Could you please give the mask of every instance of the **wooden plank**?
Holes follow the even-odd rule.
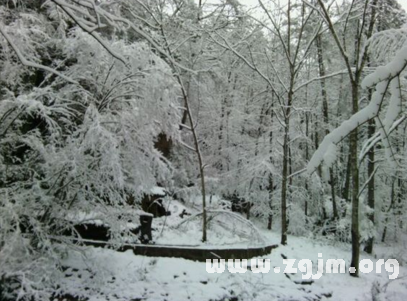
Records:
[[[133,254],[151,257],[172,257],[204,262],[208,259],[249,259],[255,257],[263,256],[271,253],[272,250],[278,247],[278,245],[270,245],[262,247],[252,248],[226,248],[218,249],[214,248],[210,249],[206,248],[198,248],[172,247],[156,245],[126,245],[120,248],[121,251],[133,250]]]
[[[255,257],[263,256],[271,253],[272,250],[278,247],[278,245],[269,245],[261,247],[243,247],[233,248],[231,247],[227,248],[223,247],[217,248],[209,248],[205,246],[199,246],[195,247],[178,245],[180,246],[146,244],[125,244],[116,249],[117,245],[110,242],[84,239],[68,238],[72,241],[80,244],[89,246],[111,248],[121,252],[132,250],[135,255],[138,255],[150,257],[167,257],[182,258],[197,261],[204,262],[208,259],[249,259]],[[59,240],[55,236],[54,240]]]

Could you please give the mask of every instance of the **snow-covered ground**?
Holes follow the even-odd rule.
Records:
[[[288,246],[280,246],[269,255],[262,257],[271,259],[271,269],[269,273],[258,274],[248,271],[243,274],[232,274],[226,270],[222,273],[210,274],[206,272],[206,264],[177,258],[157,258],[136,256],[130,251],[123,253],[101,248],[88,248],[78,252],[71,252],[64,265],[72,267],[66,271],[66,284],[69,288],[69,293],[85,296],[91,300],[166,300],[171,301],[194,300],[333,300],[397,300],[403,301],[407,299],[407,269],[401,265],[397,280],[388,280],[389,273],[383,269],[381,273],[361,274],[359,278],[354,278],[347,274],[325,274],[311,285],[296,284],[301,280],[301,273],[290,275],[283,274],[284,267],[282,254],[290,259],[297,259],[295,268],[299,259],[312,259],[314,272],[316,272],[318,253],[322,253],[322,259],[344,259],[348,269],[350,261],[350,249],[349,245],[335,244],[311,239],[288,236]],[[266,243],[273,244],[279,242],[279,234],[260,229]],[[392,254],[390,249],[383,246],[378,248],[381,254]],[[361,258],[369,258],[375,263],[377,259],[362,253]],[[281,273],[273,273],[273,267],[281,267]],[[372,291],[376,291],[375,298],[373,299]],[[194,233],[199,237],[199,232]]]

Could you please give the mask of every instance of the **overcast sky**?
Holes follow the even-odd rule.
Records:
[[[398,1],[405,10],[407,11],[407,0],[398,0]]]

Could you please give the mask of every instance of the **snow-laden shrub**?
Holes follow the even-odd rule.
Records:
[[[0,187],[0,285],[7,298],[49,300],[50,294],[57,287],[62,276],[60,261],[69,242],[58,238],[60,234],[72,229],[74,223],[67,216],[80,212],[105,212],[108,207],[116,207],[116,215],[109,215],[109,223],[114,236],[123,229],[119,218],[129,212],[127,198],[131,195],[137,200],[152,187],[171,180],[172,166],[154,147],[154,140],[161,132],[177,140],[179,117],[178,111],[177,86],[171,75],[169,67],[142,42],[127,43],[106,34],[106,40],[112,49],[126,59],[126,65],[116,59],[94,38],[73,26],[64,26],[57,15],[47,15],[47,8],[33,12],[24,6],[11,10],[0,4],[1,28],[4,34],[0,35],[1,54],[0,60]],[[17,51],[28,61],[51,68],[56,72],[47,72],[43,69],[24,67],[17,57]],[[5,38],[12,36],[12,44]]]

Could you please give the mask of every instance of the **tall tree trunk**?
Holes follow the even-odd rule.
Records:
[[[395,180],[393,179],[392,178],[391,193],[391,199],[389,207],[386,212],[386,217],[384,223],[385,224],[383,232],[381,241],[384,243],[386,238],[387,230],[387,224],[389,219],[388,217],[389,213],[392,209],[394,205],[395,201],[395,187],[394,189],[395,184]]]
[[[293,94],[292,85],[288,93],[287,107],[285,111],[285,126],[284,130],[283,153],[283,168],[282,177],[281,200],[281,244],[286,246],[287,242],[287,233],[288,229],[287,216],[287,197],[289,169],[289,133],[290,117]]]
[[[325,79],[322,78],[320,82],[321,84],[321,89],[324,121],[325,135],[329,135],[329,122],[328,103],[327,96]],[[317,51],[318,58],[319,74],[321,78],[325,77],[325,68],[323,58],[323,51],[322,44],[321,35],[318,35],[316,39]],[[331,196],[333,212],[333,217],[335,220],[338,219],[338,215],[336,203],[335,190],[335,181],[333,169],[331,166],[329,169],[330,182],[331,190]]]
[[[270,172],[269,177],[269,183],[268,187],[269,199],[269,209],[270,211],[268,217],[268,224],[267,226],[268,230],[272,230],[273,216],[273,199],[274,185],[273,176]],[[273,159],[271,154],[273,149],[273,131],[270,130],[269,137],[269,142],[270,148],[269,150],[270,154],[270,158],[269,156],[270,163],[273,163]],[[274,125],[273,124],[274,114],[274,110],[271,109],[269,110],[270,114],[270,126]],[[274,105],[274,93],[272,93],[271,98],[271,107],[275,106]]]
[[[345,178],[345,182],[342,194],[342,198],[346,200],[347,203],[351,202],[350,201],[349,194],[350,196],[349,190],[350,192],[350,183],[352,171],[351,150],[351,145],[349,141],[349,148],[347,160],[347,164]],[[346,214],[346,212],[344,212],[344,217]]]
[[[282,176],[281,199],[281,244],[286,246],[287,242],[287,191],[288,169],[288,154],[289,132],[289,127],[286,122],[285,129],[284,139],[283,146],[283,167]]]
[[[305,114],[305,132],[307,139],[309,136],[309,114],[307,111]],[[308,215],[308,201],[309,200],[305,199],[304,209],[304,213],[306,220],[306,224],[308,221],[307,217]],[[309,148],[308,143],[306,143],[305,150],[305,156],[307,163],[309,160]],[[308,193],[309,188],[308,185],[308,176],[305,180],[305,189]]]
[[[376,10],[377,0],[370,1],[364,0],[364,11],[361,17],[362,19],[360,24],[360,19],[356,19],[357,25],[357,30],[355,38],[354,62],[351,63],[347,52],[345,42],[342,45],[323,0],[318,0],[321,11],[325,18],[325,20],[346,65],[352,92],[352,113],[356,114],[359,109],[358,105],[359,99],[359,86],[363,70],[365,65],[368,60],[368,48],[363,47],[363,40],[364,35],[368,39],[372,36],[376,17]],[[358,130],[356,129],[350,133],[350,158],[352,169],[352,218],[351,225],[352,247],[352,253],[351,266],[353,270],[350,274],[356,277],[358,276],[359,268],[360,243],[359,222],[359,180],[358,159],[357,155],[358,151]],[[368,14],[368,7],[371,7],[371,14]],[[369,24],[367,21],[368,16],[370,19]],[[368,24],[367,31],[364,26]]]
[[[351,267],[353,267],[355,272],[349,273],[353,276],[357,277],[359,270],[360,244],[359,219],[359,180],[358,157],[358,129],[356,129],[351,132],[350,137],[350,153],[352,169],[352,209],[351,226],[352,248],[352,252]],[[352,98],[353,112],[354,114],[358,112],[358,103],[359,99],[358,94],[358,83],[354,82],[352,85]]]
[[[369,150],[368,157],[368,180],[369,178],[368,187],[368,206],[370,210],[368,214],[368,218],[374,225],[375,219],[374,220],[375,213],[375,180],[374,176],[375,166],[375,148],[373,147]],[[373,249],[374,237],[370,237],[367,241],[364,251],[372,255]],[[368,127],[368,139],[372,137],[375,133],[376,129],[374,120],[370,120]]]
[[[318,134],[319,127],[318,116],[316,116],[315,121],[314,141],[315,150],[316,149],[318,149],[319,143],[319,132]],[[321,202],[320,206],[322,214],[322,219],[324,222],[327,218],[327,215],[324,202]],[[318,166],[317,171],[317,173],[320,179],[322,178],[322,170],[321,166]]]
[[[200,178],[201,185],[202,203],[202,241],[205,242],[207,241],[207,222],[206,199],[206,192],[205,181],[204,166],[201,151],[199,145],[198,134],[196,131],[196,124],[195,124],[190,105],[190,99],[186,88],[183,81],[180,73],[174,62],[170,60],[169,64],[175,72],[176,78],[179,84],[185,107],[185,112],[187,117],[190,125],[189,129],[192,134],[194,146],[193,148],[196,153],[198,161],[198,167]],[[164,45],[170,57],[174,58],[173,54],[170,47],[163,27],[161,26],[160,30],[165,43]],[[198,17],[199,20],[199,14]]]
[[[267,228],[268,230],[272,230],[273,215],[272,212],[273,209],[272,204],[272,194],[274,189],[273,188],[273,179],[271,173],[269,176],[269,189],[268,187],[269,195],[269,209],[270,211],[268,217],[268,221]]]
[[[187,112],[194,144],[194,148],[198,159],[198,165],[200,176],[201,183],[202,205],[202,218],[203,216],[202,225],[202,241],[205,242],[207,241],[207,223],[206,200],[206,191],[205,184],[204,167],[201,153],[199,145],[198,136],[194,125],[194,121],[189,103],[188,95],[183,87],[182,80],[178,75],[178,81],[179,81],[186,106],[186,110]]]

